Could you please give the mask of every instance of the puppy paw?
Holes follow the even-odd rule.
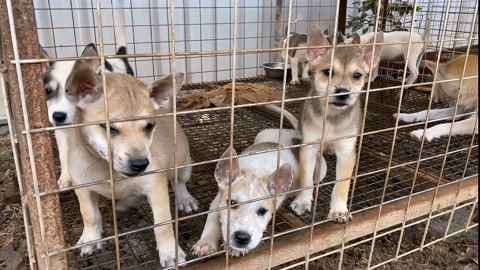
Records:
[[[299,85],[300,83],[299,79],[297,77],[296,79],[292,79],[290,83],[290,85],[293,85],[291,86],[295,85]]]
[[[84,244],[90,242],[95,241],[101,239],[102,230],[88,230],[84,229],[82,235],[78,241],[76,245]],[[91,244],[81,247],[80,252],[80,256],[90,256],[94,251],[103,249],[102,248],[102,242],[98,242],[98,243]]]
[[[249,251],[242,251],[234,249],[230,249],[229,253],[231,257],[237,257],[244,256],[249,253],[247,252]]]
[[[304,214],[308,211],[311,211],[312,199],[312,194],[311,194],[306,194],[302,192],[302,193],[298,195],[296,199],[291,203],[290,207],[296,214],[300,216]],[[313,192],[309,191],[309,193]]]
[[[161,266],[164,267],[174,266],[176,261],[175,250],[175,246],[173,245],[163,245],[158,247],[159,253],[159,257]],[[178,263],[182,263],[186,261],[186,254],[178,245]]]
[[[411,132],[410,131],[410,136],[419,142],[421,142],[424,134],[424,130],[422,129],[417,129],[419,130],[415,130]],[[426,142],[430,142],[433,138],[434,137],[429,134],[428,129],[425,133],[425,140]]]
[[[198,210],[199,206],[197,201],[190,193],[186,192],[186,194],[179,194],[177,201],[178,209],[186,213],[190,213],[190,212]]]
[[[199,257],[209,255],[214,253],[217,252],[217,245],[215,241],[205,240],[200,239],[192,248],[192,252],[194,255]]]
[[[72,181],[71,177],[67,176],[63,174],[62,173],[57,181],[58,187],[59,189],[71,187],[72,185]]]
[[[352,218],[351,214],[349,214],[347,206],[347,204],[343,202],[339,201],[334,201],[331,203],[331,207],[327,217],[329,218],[327,219],[332,219],[332,221],[337,222],[343,223],[347,221],[348,220],[346,219],[351,220]]]
[[[397,118],[401,121],[406,123],[410,123],[417,122],[417,121],[416,117],[413,116],[405,113],[401,113],[399,114],[395,113],[391,116],[395,119]]]

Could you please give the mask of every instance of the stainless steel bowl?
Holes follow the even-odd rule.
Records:
[[[285,63],[281,62],[274,62],[270,63],[266,63],[263,65],[265,72],[266,76],[277,79],[282,79],[284,74]],[[291,68],[289,64],[287,66],[287,77],[292,75],[291,74]]]

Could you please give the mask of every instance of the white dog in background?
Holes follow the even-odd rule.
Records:
[[[412,85],[416,80],[419,74],[419,65],[426,50],[428,43],[428,38],[431,26],[431,22],[430,18],[427,18],[425,31],[421,34],[405,31],[384,32],[384,44],[380,60],[396,60],[400,59],[406,62],[410,74],[406,80],[405,86]],[[370,32],[360,37],[362,44],[368,43],[374,36],[374,32]],[[372,70],[370,81],[373,81],[378,75],[378,71],[379,67],[377,66]],[[350,44],[353,39],[348,39],[345,43]],[[410,37],[411,39],[411,45],[410,42]]]

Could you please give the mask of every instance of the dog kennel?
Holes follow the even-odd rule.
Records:
[[[264,108],[261,102],[192,109],[181,107],[186,95],[210,92],[233,82],[253,84],[276,89],[281,95],[277,103],[298,117],[312,82],[303,81],[300,85],[289,85],[290,77],[273,79],[266,76],[262,65],[268,62],[282,62],[280,46],[287,24],[292,32],[307,32],[315,23],[330,33],[340,31],[348,35],[375,30],[424,32],[427,16],[432,21],[427,49],[421,58],[444,63],[464,53],[478,55],[478,2],[450,0],[391,1],[387,0],[346,1],[311,0],[231,1],[176,0],[166,1],[76,1],[32,0],[18,1],[0,0],[0,20],[2,61],[2,81],[5,85],[9,128],[21,198],[30,269],[155,269],[159,266],[150,207],[145,203],[135,212],[122,215],[114,213],[110,199],[100,199],[104,231],[103,241],[104,250],[82,258],[76,243],[82,232],[83,226],[78,203],[72,187],[59,190],[56,181],[59,174],[59,161],[51,131],[75,126],[49,127],[41,67],[47,60],[42,57],[38,43],[57,61],[76,60],[88,43],[97,44],[101,59],[115,58],[114,9],[124,14],[128,56],[137,78],[150,82],[174,71],[186,73],[186,81],[176,98],[177,106],[174,114],[189,139],[193,173],[187,187],[199,203],[199,210],[188,215],[177,210],[174,193],[170,188],[170,204],[177,243],[187,252],[187,261],[171,268],[196,269],[319,269],[350,268],[352,252],[362,246],[362,260],[354,267],[372,269],[387,265],[445,239],[478,226],[475,219],[478,197],[478,138],[476,134],[444,137],[430,142],[413,140],[409,132],[439,123],[435,121],[406,124],[393,118],[392,114],[445,107],[449,104],[430,102],[431,93],[417,90],[416,86],[430,87],[435,77],[420,62],[420,75],[413,87],[407,88],[402,83],[408,72],[403,61],[381,61],[379,76],[365,87],[361,95],[363,106],[362,132],[357,136],[357,162],[351,182],[348,207],[354,218],[342,225],[327,219],[330,195],[335,179],[335,156],[325,155],[329,169],[324,182],[314,184],[314,211],[298,217],[289,207],[290,198],[277,210],[260,246],[244,257],[230,258],[222,247],[213,255],[198,258],[189,251],[200,238],[211,203],[218,191],[214,175],[216,161],[230,145],[240,152],[251,144],[259,130],[280,127],[280,115]],[[437,219],[446,219],[448,224],[439,234],[433,234],[430,224]],[[413,227],[421,227],[420,238],[405,246]],[[292,128],[287,120],[282,126]]]

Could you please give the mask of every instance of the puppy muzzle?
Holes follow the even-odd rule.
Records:
[[[348,102],[348,101],[350,97],[350,92],[348,89],[344,88],[337,88],[336,87],[335,92],[336,95],[331,97],[331,101],[329,103],[337,107],[344,107],[349,105]]]

